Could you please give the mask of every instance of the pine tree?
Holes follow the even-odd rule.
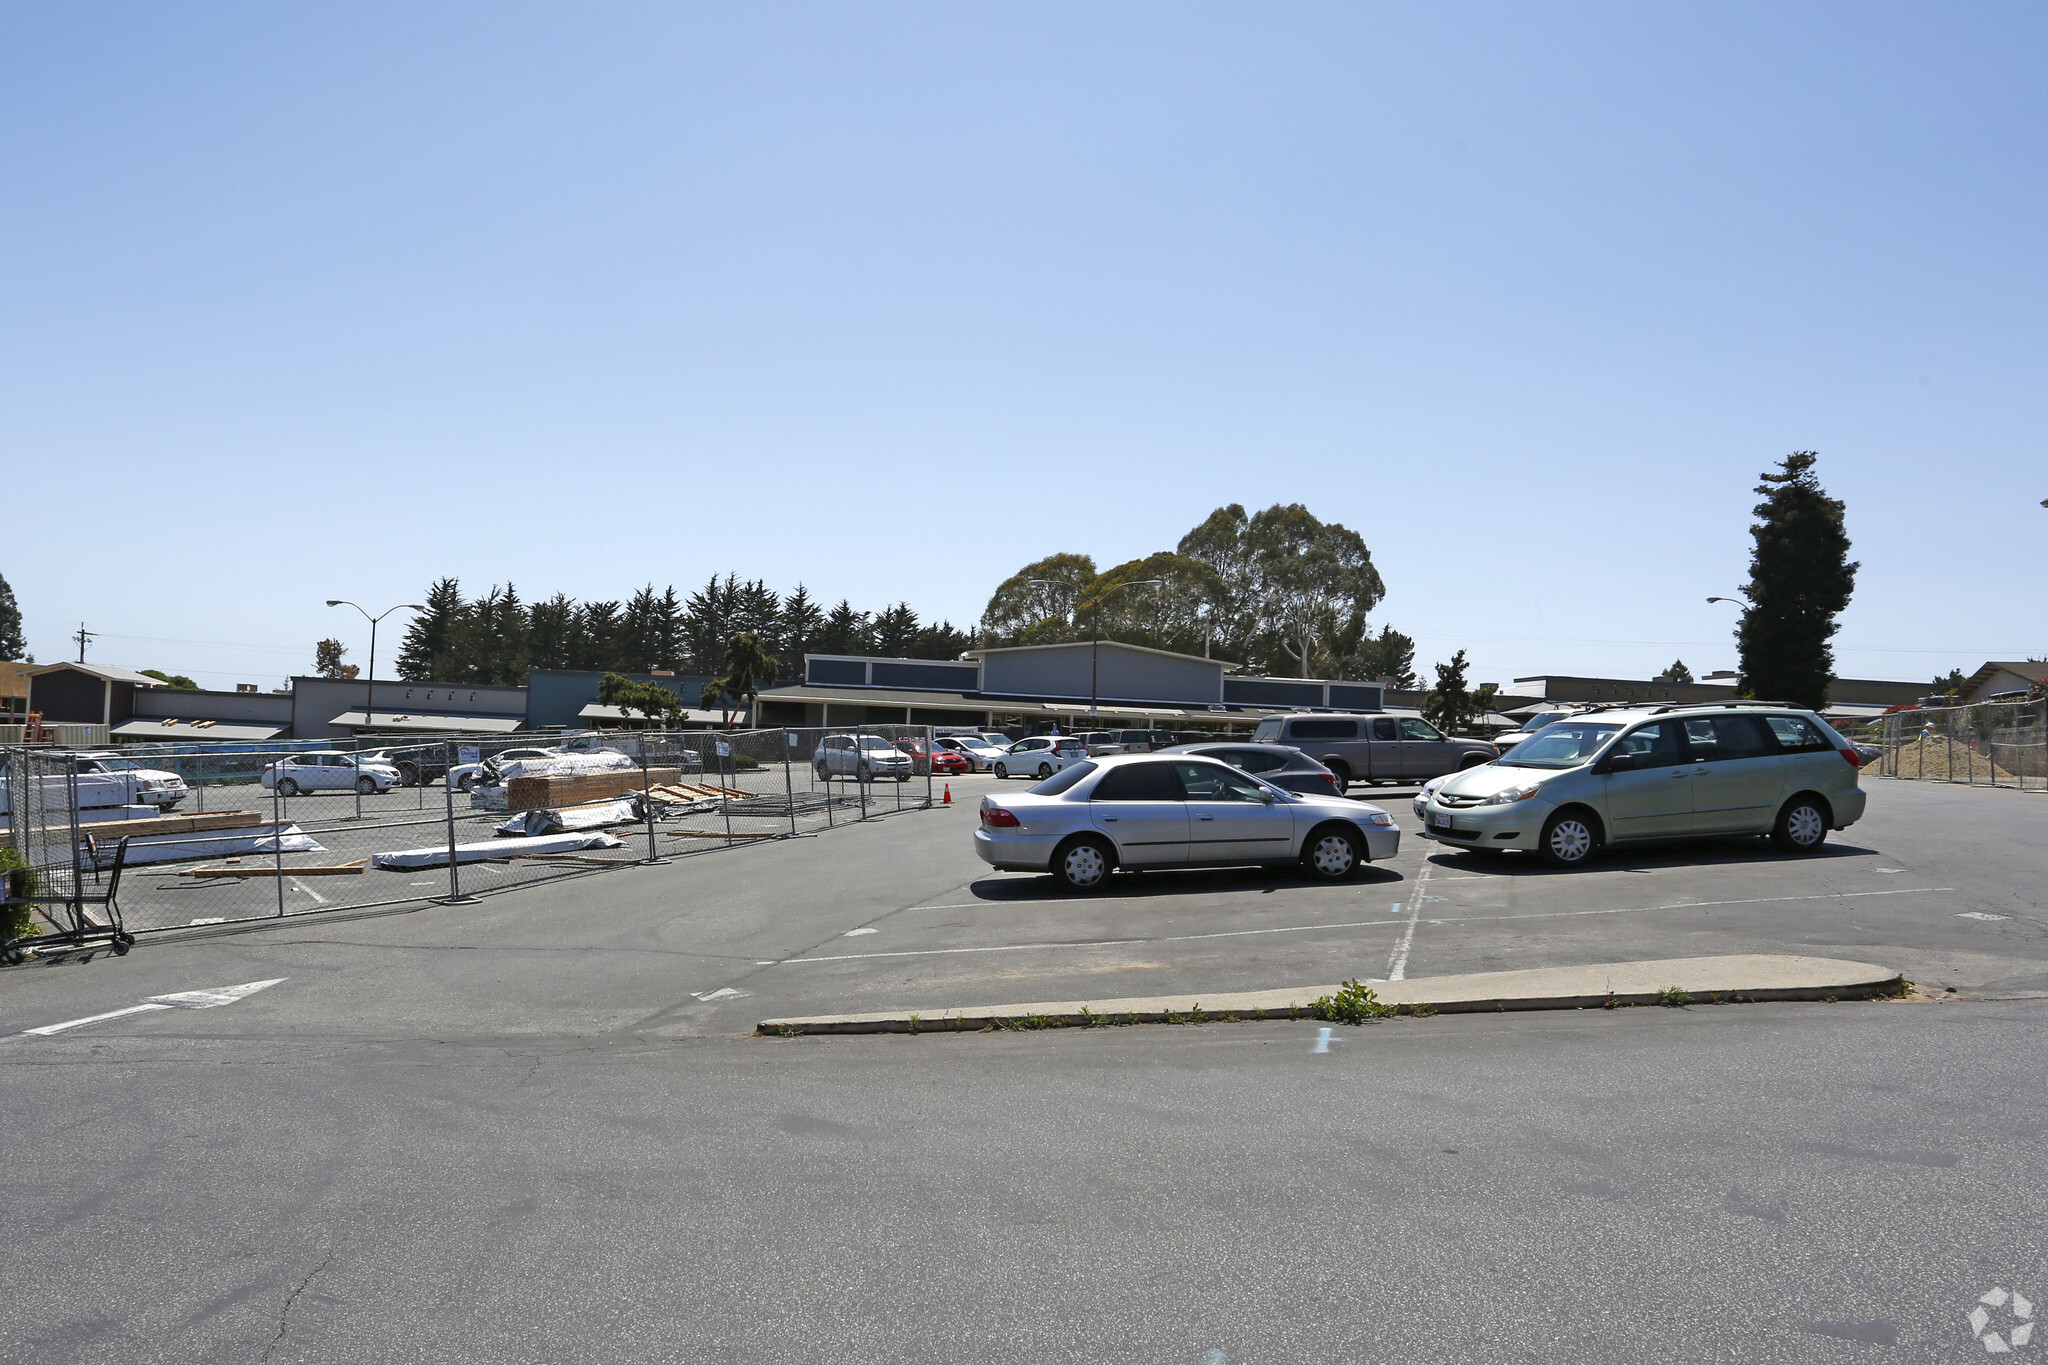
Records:
[[[905,602],[900,602],[877,614],[872,625],[872,648],[877,655],[892,657],[907,657],[908,652],[918,633],[920,623],[916,612]]]
[[[4,578],[0,576],[0,661],[21,661],[26,653],[26,644],[20,611],[13,591]]]
[[[1378,636],[1369,638],[1361,645],[1356,669],[1344,676],[1375,680],[1387,679],[1395,690],[1415,690],[1420,682],[1414,670],[1415,640],[1389,626],[1383,627]]]
[[[730,573],[722,580],[714,573],[703,589],[691,594],[685,607],[683,629],[689,671],[700,674],[714,674],[721,666],[725,645],[733,632],[730,624],[735,614],[740,590],[736,576]]]
[[[1455,733],[1464,728],[1472,717],[1473,705],[1466,678],[1466,652],[1461,649],[1455,653],[1451,662],[1437,664],[1437,683],[1425,700],[1424,715],[1445,732]]]
[[[650,582],[636,592],[627,603],[618,636],[617,666],[626,672],[643,673],[658,665],[666,630],[664,620],[665,608],[663,599],[656,594]]]
[[[800,668],[804,654],[813,651],[816,638],[824,620],[824,613],[809,596],[804,585],[800,583],[784,600],[777,634],[785,664],[793,671]]]
[[[414,614],[401,647],[396,666],[400,678],[410,681],[457,681],[446,672],[455,665],[456,636],[463,623],[466,607],[457,578],[447,577],[436,581],[425,596],[424,610]]]
[[[848,601],[843,599],[827,615],[819,631],[814,653],[839,655],[860,655],[873,653],[867,614],[853,610]]]
[[[575,668],[593,671],[615,671],[619,666],[621,622],[621,605],[616,599],[585,604],[579,611]]]
[[[528,614],[528,646],[530,667],[537,669],[566,669],[575,668],[578,606],[565,595],[558,593],[546,601],[534,603]]]
[[[1843,502],[1828,497],[1812,472],[1818,453],[1801,450],[1786,457],[1777,473],[1765,473],[1756,491],[1765,499],[1753,509],[1758,519],[1751,527],[1754,543],[1749,581],[1742,590],[1748,601],[1737,631],[1745,697],[1787,702],[1817,710],[1826,706],[1833,665],[1831,638],[1839,628],[1837,618],[1852,596],[1858,564],[1849,561]]]
[[[1653,679],[1653,681],[1684,684],[1694,683],[1695,679],[1690,669],[1680,658]]]

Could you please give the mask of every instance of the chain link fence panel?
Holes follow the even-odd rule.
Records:
[[[1907,710],[1891,713],[1863,727],[1864,734],[1852,736],[1881,749],[1875,768],[1881,776],[1910,780],[1927,780],[2048,792],[2048,699]]]
[[[933,805],[929,726],[457,736],[395,746],[375,741],[137,747],[120,758],[183,778],[189,792],[171,811],[80,805],[76,754],[47,750],[11,750],[7,778],[10,845],[41,877],[44,896],[92,895],[110,871],[120,837],[131,839],[117,899],[128,931],[138,933],[451,899],[775,839],[808,835]],[[56,927],[61,908],[44,904],[42,919]]]

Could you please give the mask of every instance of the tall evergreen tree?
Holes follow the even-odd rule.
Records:
[[[910,648],[917,636],[920,624],[917,614],[906,602],[898,602],[875,616],[871,629],[873,650],[878,655],[893,657],[907,657]]]
[[[656,666],[677,671],[682,667],[686,653],[683,603],[672,584],[665,588],[660,601],[655,662]]]
[[[530,667],[537,669],[564,669],[578,667],[576,657],[578,607],[571,598],[557,592],[551,599],[533,604],[528,614],[528,646]]]
[[[584,604],[579,613],[577,637],[576,668],[595,671],[616,671],[620,666],[621,604],[615,599]]]
[[[617,667],[624,671],[644,673],[659,665],[664,638],[669,632],[665,623],[665,602],[648,583],[634,594],[626,605],[618,637]]]
[[[1754,543],[1749,580],[1742,590],[1747,602],[1737,632],[1745,697],[1782,701],[1818,710],[1826,705],[1834,661],[1830,640],[1839,627],[1836,619],[1849,602],[1859,564],[1850,561],[1843,503],[1826,495],[1813,472],[1818,452],[1800,451],[1787,456],[1776,473],[1765,473],[1755,491],[1764,498],[1753,510],[1758,519],[1751,527]]]
[[[1652,681],[1687,684],[1695,681],[1694,675],[1681,658],[1655,677]]]
[[[4,578],[0,576],[0,661],[21,661],[26,653],[26,644],[20,611],[13,591]]]
[[[434,582],[425,596],[424,610],[413,615],[399,653],[396,667],[400,678],[410,681],[457,681],[449,674],[456,666],[457,635],[463,625],[466,609],[457,578],[445,577]]]
[[[527,613],[514,585],[508,583],[501,588],[494,584],[486,594],[470,603],[455,634],[455,664],[440,680],[486,685],[520,685],[526,683],[528,670]]]
[[[974,636],[954,628],[948,620],[932,625],[923,626],[917,632],[908,650],[908,657],[920,659],[949,660],[957,659],[962,652],[974,646]]]
[[[1456,733],[1468,724],[1474,714],[1473,699],[1468,689],[1466,652],[1460,648],[1449,663],[1438,663],[1436,685],[1427,696],[1423,709],[1425,717],[1447,732]]]
[[[850,655],[874,653],[869,631],[869,622],[867,614],[855,611],[847,600],[843,599],[827,615],[818,633],[815,652],[823,654]]]
[[[1361,645],[1356,669],[1342,676],[1372,680],[1387,679],[1396,690],[1413,690],[1420,685],[1414,667],[1415,641],[1387,624],[1376,637],[1368,637]]]
[[[801,670],[803,654],[814,651],[816,638],[824,620],[823,612],[809,595],[804,585],[800,583],[784,598],[777,636],[786,667],[792,675]]]
[[[722,579],[714,573],[704,588],[690,595],[685,606],[683,632],[689,672],[712,675],[720,668],[726,643],[733,632],[730,625],[736,611],[740,591],[737,576],[729,573]]]

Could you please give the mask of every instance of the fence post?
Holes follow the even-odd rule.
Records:
[[[869,786],[873,777],[863,756],[865,751],[862,745],[866,729],[864,725],[855,727],[853,738],[855,746],[853,752],[854,775],[859,796],[859,818],[864,822],[868,817]]]
[[[282,781],[282,753],[273,757],[273,828],[272,835],[277,906],[277,917],[285,916],[284,889],[284,878],[282,870],[282,844],[285,826],[282,802],[279,787]]]
[[[71,887],[73,899],[71,906],[74,930],[82,936],[87,928],[81,860],[83,837],[80,827],[80,800],[78,786],[78,759],[75,753],[67,757],[67,775],[69,828],[72,869]]]
[[[714,753],[718,760],[720,797],[720,808],[723,815],[726,832],[726,844],[728,848],[734,843],[730,810],[730,787],[727,780],[727,761],[731,756],[730,739],[719,739],[714,736]]]
[[[648,732],[642,732],[639,748],[643,780],[642,793],[645,816],[648,853],[642,865],[660,865],[662,860],[659,855],[656,839],[654,811],[648,760]],[[663,730],[662,734],[666,737],[667,732]]]
[[[790,827],[790,833],[793,838],[798,832],[798,825],[794,802],[792,762],[792,753],[796,746],[797,738],[793,731],[785,729],[781,731],[782,741],[779,747],[781,753],[785,775],[785,786]]]
[[[444,788],[446,815],[445,825],[447,846],[449,857],[449,894],[444,904],[470,904],[474,899],[463,896],[459,881],[459,866],[457,858],[452,774],[458,755],[456,743],[451,739],[444,743],[446,766],[444,773]]]

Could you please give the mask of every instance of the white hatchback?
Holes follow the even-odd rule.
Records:
[[[261,776],[262,786],[286,797],[322,790],[353,790],[365,795],[387,792],[400,782],[396,766],[371,760],[365,756],[338,752],[309,752],[288,755],[277,762],[266,765]]]
[[[1042,779],[1088,757],[1087,747],[1079,736],[1031,736],[1013,744],[992,765],[997,778],[1006,778],[1014,774]]]

